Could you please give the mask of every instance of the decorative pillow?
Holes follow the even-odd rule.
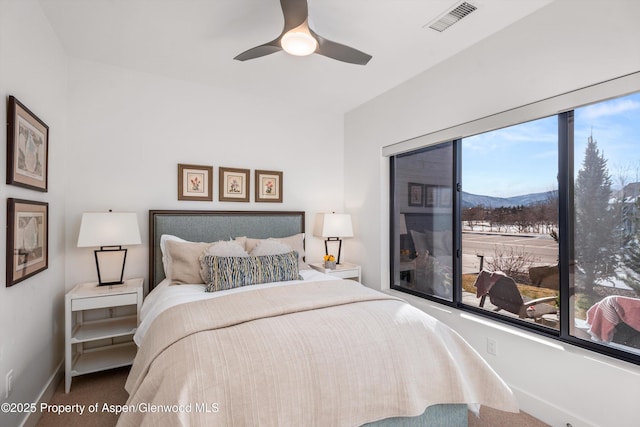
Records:
[[[430,231],[426,230],[425,233],[427,237],[427,240],[431,242],[432,246],[431,254],[434,256],[452,255],[452,231]]]
[[[429,254],[429,248],[426,234],[419,232],[415,230],[410,230],[411,238],[412,238],[415,250],[417,256],[425,256]]]
[[[202,254],[203,250],[201,245],[205,245],[206,248],[214,243],[196,242],[191,242],[182,238],[173,235],[163,234],[160,240],[160,248],[162,255],[162,260],[165,277],[171,280],[172,276],[172,270],[173,261],[170,252],[167,247],[167,242],[171,241],[174,242],[197,245],[192,253],[196,251],[196,249],[201,251],[193,261],[197,267],[198,272],[199,270],[199,258]],[[240,237],[229,241],[238,243],[244,249],[246,242],[246,237]],[[194,283],[204,283],[200,281]]]
[[[251,256],[255,256],[274,255],[283,254],[293,251],[292,247],[277,240],[272,239],[268,239],[259,241],[257,245],[253,248],[251,252]]]
[[[414,230],[410,230],[411,235],[417,255],[425,255],[430,254],[434,256],[443,256],[452,254],[452,235],[451,231],[431,231],[427,230],[423,233]]]
[[[204,283],[200,275],[200,266],[199,259],[202,254],[212,243],[181,242],[173,240],[169,240],[164,243],[170,258],[169,269],[170,274],[166,277],[170,279],[171,284],[199,284]]]
[[[292,249],[298,253],[299,259],[299,269],[309,269],[310,267],[305,263],[304,259],[305,255],[304,243],[305,233],[299,233],[294,235],[286,237],[280,238],[258,239],[250,238],[246,238],[246,245],[245,249],[250,253],[260,241],[267,240],[274,240],[289,245]]]
[[[245,257],[249,256],[249,255],[244,248],[244,246],[235,241],[220,241],[212,243],[203,253],[202,255],[207,255],[229,257],[237,256],[240,257]]]
[[[246,245],[247,236],[243,236],[241,237],[236,237],[233,239],[229,241],[232,241],[238,243],[245,251],[247,250]]]
[[[173,241],[183,242],[187,242],[187,241],[179,237],[172,235],[168,235],[162,234],[160,241],[160,248],[162,256],[163,269],[165,273],[165,277],[170,278],[171,274],[170,267],[171,269],[171,258],[166,247],[166,242],[170,240]]]
[[[207,255],[202,258],[202,268],[207,278],[206,292],[212,292],[263,283],[293,280],[299,280],[298,257],[297,252],[293,251],[285,254],[243,257],[220,257]]]
[[[203,266],[202,259],[205,256],[234,257],[248,257],[249,255],[244,249],[244,245],[242,245],[236,241],[219,241],[212,244],[207,248],[204,251],[200,256],[198,260],[199,269],[199,273],[203,283],[207,283],[207,276],[202,267]]]

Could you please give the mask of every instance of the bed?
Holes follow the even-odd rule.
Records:
[[[125,386],[130,395],[117,426],[254,426],[316,426],[467,426],[468,408],[477,413],[481,404],[513,413],[519,409],[512,392],[491,368],[459,335],[443,324],[401,300],[349,280],[338,279],[307,268],[304,251],[305,212],[149,211],[149,292],[141,311],[141,322],[134,339],[140,347]],[[181,256],[191,263],[201,241],[207,243],[207,252],[197,257],[202,283],[175,283]],[[252,246],[249,257],[229,255],[226,250]],[[289,247],[289,252],[264,255],[260,250]],[[215,250],[225,247],[222,255]]]

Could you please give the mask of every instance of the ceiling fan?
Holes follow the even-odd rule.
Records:
[[[290,54],[298,56],[304,56],[316,53],[336,60],[359,65],[366,65],[372,56],[356,49],[324,38],[317,34],[309,27],[308,18],[308,5],[306,0],[280,0],[284,18],[284,27],[280,36],[270,42],[257,46],[239,54],[234,59],[242,61],[253,59],[264,56],[283,50]]]

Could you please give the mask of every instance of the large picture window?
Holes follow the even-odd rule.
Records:
[[[529,329],[600,352],[640,364],[640,149],[640,92],[574,109],[557,115],[466,137],[391,157],[391,287]]]

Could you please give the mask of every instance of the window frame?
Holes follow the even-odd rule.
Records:
[[[396,167],[394,159],[397,155],[420,151],[426,148],[445,143],[453,143],[452,158],[452,194],[453,266],[453,293],[452,301],[448,301],[398,286],[393,283],[396,265],[394,257],[390,256],[390,288],[398,291],[407,293],[466,312],[470,312],[512,326],[549,337],[556,340],[624,361],[640,365],[640,355],[584,339],[571,335],[570,319],[571,283],[574,237],[574,119],[574,110],[585,105],[595,104],[634,93],[640,91],[640,73],[630,75],[636,84],[635,89],[614,95],[603,96],[559,110],[547,115],[541,114],[533,118],[522,117],[519,121],[491,128],[486,128],[481,132],[433,141],[434,134],[426,135],[427,144],[417,148],[407,149],[397,153],[385,152],[390,158],[390,193],[389,197],[390,215],[389,219],[390,255],[400,248],[395,248],[395,223],[396,201],[394,196]],[[461,218],[461,146],[463,138],[549,116],[556,116],[558,120],[558,242],[560,314],[560,324],[557,330],[533,323],[526,322],[462,303],[462,266],[461,251],[462,247]],[[599,91],[611,85],[610,81],[578,91],[583,97],[585,92],[591,93],[594,87]],[[406,141],[414,146],[421,138]],[[571,102],[575,102],[575,97],[569,96]],[[568,94],[562,94],[557,98],[564,98]],[[629,75],[616,80],[626,80]],[[447,128],[444,134],[452,130]],[[540,102],[547,103],[549,99]]]

